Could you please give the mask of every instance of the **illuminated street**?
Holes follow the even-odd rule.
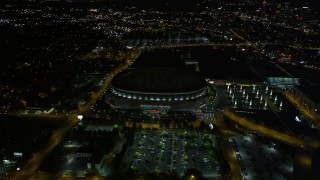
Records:
[[[230,144],[229,140],[231,133],[225,126],[223,118],[223,115],[219,113],[220,114],[216,114],[215,118],[215,122],[219,128],[219,132],[222,137],[223,135],[223,141],[224,153],[227,158],[231,169],[230,174],[233,180],[234,179],[242,179],[241,170],[238,161],[236,157],[235,152]]]
[[[260,133],[288,144],[294,146],[298,148],[301,148],[307,151],[311,152],[315,151],[319,146],[320,148],[320,142],[314,141],[310,141],[291,136],[288,135],[277,131],[272,129],[269,129],[265,127],[258,124],[256,124],[244,118],[237,115],[229,109],[224,109],[224,115],[231,120],[247,128]]]
[[[302,179],[320,179],[320,70],[320,54],[319,3],[315,0],[173,0],[154,1],[132,0],[5,0],[0,8],[0,36],[1,40],[0,85],[0,179],[49,179],[114,179],[118,180],[145,179],[193,179],[219,180],[224,179],[246,180],[265,179],[271,180]]]
[[[304,103],[303,100],[300,100],[295,97],[288,91],[284,91],[283,93],[286,98],[293,104],[297,107],[297,109],[301,111],[306,117],[312,121],[319,127],[320,127],[320,118],[319,114],[307,108]]]
[[[92,95],[89,102],[79,107],[78,111],[72,113],[66,117],[66,122],[62,127],[55,131],[48,141],[46,145],[44,145],[42,149],[34,155],[34,157],[28,161],[28,162],[14,178],[15,179],[27,179],[31,178],[38,169],[38,168],[41,164],[44,158],[51,152],[53,148],[61,143],[67,132],[80,122],[77,118],[77,115],[81,114],[86,111],[93,105],[94,105],[97,100],[100,96],[105,90],[108,86],[112,78],[118,73],[122,71],[128,67],[132,62],[136,58],[137,54],[132,54],[127,60],[120,68],[113,71],[106,79],[103,85],[100,90],[93,94]],[[140,52],[139,50],[136,52]]]

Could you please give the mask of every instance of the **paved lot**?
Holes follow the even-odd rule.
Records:
[[[218,161],[214,160],[212,156],[209,156],[209,151],[213,150],[215,146],[215,137],[210,135],[211,143],[209,148],[208,145],[208,137],[205,143],[202,137],[193,132],[182,131],[180,132],[175,131],[165,132],[148,132],[142,131],[135,134],[133,147],[129,147],[123,168],[125,170],[131,168],[138,174],[159,172],[171,174],[172,172],[176,172],[180,177],[183,176],[187,169],[192,168],[197,168],[202,172],[204,176],[213,177],[219,176],[220,165],[219,165]]]
[[[229,140],[233,146],[235,152],[242,170],[242,173],[245,179],[287,179],[292,171],[293,167],[289,164],[285,164],[283,158],[277,149],[273,148],[273,146],[260,143],[248,137],[242,136],[232,136]]]

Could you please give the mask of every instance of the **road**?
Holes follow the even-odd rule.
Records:
[[[223,114],[219,113],[216,113],[215,116],[215,124],[217,125],[219,132],[219,134],[222,138],[222,148],[225,156],[230,166],[231,170],[230,169],[230,174],[233,180],[238,180],[242,179],[241,170],[240,166],[237,159],[234,151],[229,141],[229,136],[230,138],[229,132],[223,120]]]
[[[310,170],[312,166],[312,154],[306,152],[301,150],[298,150],[296,153],[294,161],[294,165],[293,176],[292,180],[297,180],[306,178],[310,177]]]
[[[241,36],[231,29],[229,29],[230,31],[231,32],[237,37],[240,39],[244,40],[245,41],[247,42],[245,44],[249,46],[251,46],[257,50],[260,51],[262,50],[259,48],[253,43]]]
[[[223,43],[219,44],[209,43],[181,43],[179,44],[173,44],[159,45],[146,47],[146,49],[159,49],[170,48],[187,47],[198,47],[203,46],[220,47],[226,47],[224,46],[232,47],[247,46],[245,47],[252,46],[250,43]],[[254,46],[253,46],[254,48],[256,47]]]
[[[288,91],[282,91],[282,93],[286,99],[294,105],[301,113],[302,114],[307,118],[313,122],[319,129],[320,125],[320,119],[319,115],[311,111],[305,106],[303,105],[305,104],[294,96],[293,95],[293,94]]]
[[[35,173],[38,169],[42,163],[45,157],[53,150],[55,146],[59,145],[67,134],[68,131],[78,124],[79,120],[77,119],[77,115],[82,113],[90,109],[96,102],[100,96],[104,93],[106,89],[109,85],[112,79],[115,75],[129,67],[136,58],[140,53],[140,49],[136,49],[129,55],[125,63],[117,69],[113,70],[110,74],[107,74],[107,77],[104,82],[100,89],[93,93],[89,99],[89,101],[81,106],[76,110],[72,111],[66,118],[65,124],[62,124],[60,128],[55,131],[49,139],[47,143],[32,157],[21,170],[13,179],[30,179]]]
[[[225,108],[224,110],[224,114],[226,117],[240,125],[256,132],[258,132],[267,136],[285,143],[292,146],[306,150],[308,152],[313,152],[320,146],[320,142],[309,140],[302,139],[297,137],[291,136],[275,130],[263,126],[246,119],[246,118],[242,117],[235,113],[229,108]]]
[[[52,136],[48,139],[47,143],[32,157],[22,169],[16,176],[14,179],[29,179],[37,170],[41,164],[47,154],[48,155],[54,148],[54,147],[58,145],[63,139],[68,131],[75,126],[78,122],[78,121],[74,115],[74,119],[70,116],[69,116],[67,121],[64,125],[54,132]]]
[[[98,99],[105,91],[109,85],[110,85],[111,81],[115,75],[126,69],[131,65],[133,61],[135,61],[138,55],[140,54],[141,50],[142,49],[137,49],[132,52],[132,53],[128,55],[127,59],[123,65],[118,68],[114,70],[109,74],[107,74],[107,77],[99,89],[91,95],[89,102],[88,102],[84,104],[78,108],[78,114],[80,114],[88,110],[93,106],[95,105]]]

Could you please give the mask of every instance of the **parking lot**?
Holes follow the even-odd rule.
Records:
[[[210,137],[204,138],[194,132],[188,131],[163,131],[159,132],[151,131],[150,132],[142,131],[136,133],[134,139],[134,144],[129,149],[124,161],[123,170],[128,170],[130,167],[136,174],[153,173],[168,173],[166,174],[176,173],[179,177],[183,176],[187,169],[191,168],[195,168],[201,171],[204,176],[213,177],[220,176],[219,172],[220,168],[219,162],[214,159],[212,155],[215,151],[214,150],[216,145],[215,136],[210,134]],[[208,139],[212,139],[209,142]]]
[[[293,168],[292,164],[286,164],[283,158],[277,149],[276,150],[272,144],[263,144],[248,137],[242,136],[234,136],[229,139],[236,153],[237,158],[241,168],[242,174],[245,179],[280,179],[278,180],[284,179],[288,179],[291,172],[292,172]]]

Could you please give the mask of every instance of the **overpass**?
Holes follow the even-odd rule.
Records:
[[[262,125],[253,122],[237,114],[230,108],[224,108],[223,113],[228,119],[246,128],[259,133],[287,144],[296,148],[302,149],[308,152],[314,152],[319,146],[320,148],[320,142],[313,140],[308,140],[289,135],[266,127]]]
[[[238,161],[237,156],[236,158],[235,153],[229,140],[231,134],[232,135],[236,133],[232,131],[227,128],[224,122],[222,113],[217,113],[215,114],[214,123],[217,125],[218,129],[218,133],[222,138],[221,147],[222,145],[224,155],[230,166],[230,170],[229,175],[231,175],[232,179],[236,180],[240,180],[244,178],[243,177],[241,173],[241,168]]]

